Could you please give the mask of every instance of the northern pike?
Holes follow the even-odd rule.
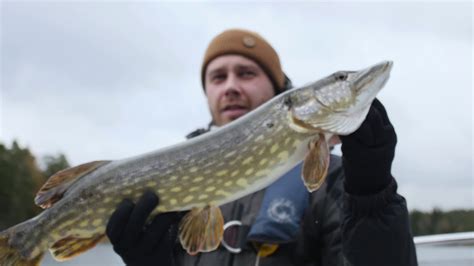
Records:
[[[71,258],[91,248],[105,236],[105,229],[109,218],[120,202],[126,197],[135,201],[147,190],[155,192],[160,197],[160,204],[152,213],[190,210],[183,218],[179,227],[179,240],[189,254],[211,251],[217,248],[222,238],[224,221],[218,206],[265,188],[303,160],[302,178],[309,191],[315,191],[324,180],[329,162],[328,138],[332,135],[346,135],[355,131],[365,119],[372,101],[388,80],[392,62],[386,61],[359,71],[340,71],[305,86],[289,90],[275,97],[244,116],[218,129],[176,145],[134,157],[112,161],[96,161],[63,170],[50,177],[37,194],[34,202],[45,210],[37,216],[0,233],[0,265],[39,265],[45,251],[49,249],[55,259],[61,261]]]

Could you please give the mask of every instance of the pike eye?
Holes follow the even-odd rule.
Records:
[[[344,81],[346,80],[348,76],[346,72],[337,72],[339,73],[335,73],[334,76],[337,81]]]

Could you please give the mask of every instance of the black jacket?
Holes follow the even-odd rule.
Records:
[[[345,193],[343,184],[344,180],[344,173],[340,157],[331,156],[331,163],[328,176],[324,185],[310,196],[310,204],[306,211],[299,236],[294,243],[280,245],[276,252],[268,257],[260,258],[259,265],[285,266],[294,265],[361,265],[365,266],[376,265],[417,265],[416,254],[410,229],[407,209],[405,199],[397,193],[397,185],[394,179],[386,188],[374,195],[359,197]],[[234,255],[221,245],[216,251],[190,256],[177,244],[175,250],[176,265],[235,266],[255,265],[257,252],[251,244],[245,241],[245,236],[256,217],[260,207],[264,192],[263,190],[222,206],[221,207],[225,221],[238,220],[242,222],[240,233],[242,252]]]

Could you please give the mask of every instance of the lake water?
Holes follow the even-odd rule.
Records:
[[[419,264],[425,266],[474,266],[474,246],[423,246],[417,248],[417,253]]]
[[[417,247],[417,251],[419,263],[420,266],[474,266],[474,246],[423,246],[421,247]],[[110,245],[106,244],[102,244],[87,252],[67,262],[57,262],[48,254],[45,258],[42,265],[47,266],[111,266],[124,265],[120,258],[115,254]]]

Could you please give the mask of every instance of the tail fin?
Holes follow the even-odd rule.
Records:
[[[39,265],[45,252],[41,248],[33,244],[34,238],[29,236],[29,232],[32,232],[31,227],[36,220],[32,219],[10,228],[0,233],[0,266],[34,266]]]

